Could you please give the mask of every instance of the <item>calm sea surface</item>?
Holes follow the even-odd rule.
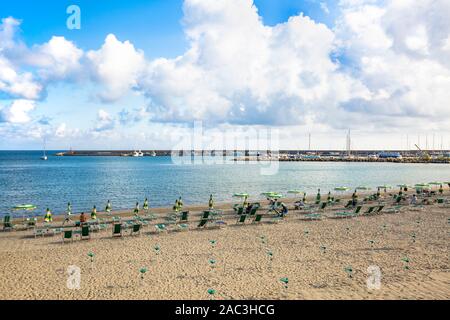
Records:
[[[35,214],[42,214],[48,206],[54,214],[63,213],[69,200],[72,204],[73,211],[90,210],[94,204],[103,211],[107,199],[111,200],[114,209],[132,208],[136,201],[142,202],[145,197],[149,198],[151,206],[171,206],[177,197],[182,196],[185,203],[207,203],[210,193],[214,194],[216,201],[232,201],[231,194],[238,192],[248,192],[253,199],[260,198],[260,192],[274,191],[286,194],[289,189],[301,189],[310,194],[316,192],[319,187],[326,193],[338,186],[354,187],[364,185],[373,187],[383,184],[396,185],[402,183],[412,184],[424,182],[450,180],[450,165],[440,164],[345,163],[331,162],[281,162],[273,175],[261,175],[262,169],[268,167],[270,163],[236,163],[230,162],[223,164],[175,164],[170,157],[61,157],[51,156],[54,152],[50,151],[48,161],[40,161],[41,151],[0,151],[0,215],[10,212],[13,205],[29,203],[39,206]]]

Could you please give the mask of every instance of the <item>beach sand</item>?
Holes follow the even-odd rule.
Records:
[[[215,289],[214,299],[450,299],[449,223],[450,209],[432,205],[421,211],[405,210],[399,213],[357,217],[349,219],[324,219],[320,221],[303,221],[299,219],[302,215],[291,209],[287,219],[281,223],[237,226],[234,219],[227,220],[227,226],[221,229],[195,230],[196,223],[190,223],[193,230],[155,234],[154,225],[144,229],[141,235],[111,238],[111,229],[93,234],[92,239],[62,244],[62,235],[34,238],[31,231],[0,232],[0,299],[211,299],[206,290]],[[80,289],[68,289],[67,284],[69,265],[81,267]],[[381,271],[381,288],[368,289],[366,282],[370,275],[368,266],[378,266]],[[283,276],[289,279],[288,289],[284,288],[280,280]],[[142,281],[139,271],[143,266],[148,269]],[[353,268],[352,279],[345,271],[346,266]],[[217,262],[213,269],[208,261],[211,257]],[[405,269],[404,257],[409,259],[409,269]],[[158,255],[153,247],[158,244],[161,249]],[[93,262],[90,261],[89,252],[95,253]],[[208,240],[217,240],[214,249]],[[269,260],[268,250],[273,253],[273,261]],[[266,243],[262,243],[261,236],[267,238]],[[412,233],[417,237],[413,243]]]

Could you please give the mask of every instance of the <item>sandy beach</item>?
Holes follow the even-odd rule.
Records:
[[[144,228],[140,235],[111,238],[111,228],[93,234],[90,240],[79,240],[63,244],[61,235],[34,238],[32,230],[0,232],[0,299],[235,299],[450,299],[449,225],[450,209],[434,203],[418,211],[406,206],[398,213],[340,219],[331,219],[333,211],[325,210],[321,221],[303,221],[300,211],[290,210],[288,217],[279,223],[269,223],[236,225],[236,218],[231,214],[225,219],[227,225],[219,229],[196,230],[197,221],[190,222],[190,230],[156,233],[153,225]],[[71,264],[81,268],[80,289],[67,288],[68,268]],[[378,266],[381,272],[381,287],[369,289],[366,281],[372,274],[368,266]],[[280,278],[289,278],[288,288],[284,288]],[[147,270],[142,280],[140,270],[144,266]],[[158,255],[153,247],[157,245],[161,248]],[[208,295],[208,289],[215,289],[214,295]],[[89,251],[94,253],[93,262],[88,255]],[[214,247],[209,240],[217,240]],[[213,268],[209,259],[215,260]],[[272,253],[271,261],[268,252]]]

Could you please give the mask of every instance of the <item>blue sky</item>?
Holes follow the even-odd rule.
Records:
[[[129,40],[134,43],[136,47],[144,50],[149,58],[163,57],[174,57],[183,53],[187,46],[182,26],[183,10],[183,0],[177,0],[78,0],[43,0],[39,1],[29,0],[21,0],[17,1],[0,1],[0,17],[6,17],[10,16],[23,20],[21,27],[23,40],[29,45],[45,42],[54,35],[59,35],[74,41],[82,49],[94,49],[103,41],[107,34],[113,33],[120,39]],[[333,18],[336,2],[331,0],[327,6],[332,12],[327,15],[319,5],[328,1],[310,0],[255,0],[254,2],[265,24],[273,25],[286,21],[289,17],[302,12],[316,20],[332,26],[334,22]],[[65,24],[67,17],[66,8],[73,4],[78,5],[82,11],[82,30],[68,30]]]
[[[0,72],[0,134],[6,137],[0,143],[0,149],[39,148],[45,135],[52,148],[130,148],[171,147],[177,139],[172,132],[185,132],[196,120],[204,121],[207,131],[222,128],[275,128],[282,131],[283,147],[304,147],[309,132],[315,133],[322,148],[342,148],[345,144],[345,131],[351,127],[360,137],[359,148],[398,148],[406,135],[429,134],[446,131],[448,117],[444,103],[448,97],[444,89],[450,81],[449,61],[450,41],[449,6],[445,0],[425,0],[420,6],[409,0],[400,5],[394,1],[360,0],[229,0],[126,0],[41,0],[0,1]],[[81,30],[68,30],[66,7],[74,4],[81,8]],[[438,86],[427,82],[434,78],[444,79]],[[329,142],[337,134],[342,135],[342,141]],[[425,5],[431,15],[421,14]],[[361,124],[369,115],[370,125]],[[380,141],[380,133],[387,137]]]

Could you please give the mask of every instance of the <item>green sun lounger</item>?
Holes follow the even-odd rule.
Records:
[[[11,221],[11,216],[9,215],[5,215],[3,221],[3,230],[12,230],[14,227]]]
[[[247,215],[243,214],[244,215],[240,215],[237,220],[236,225],[244,225],[247,217]]]
[[[348,218],[357,216],[362,208],[362,206],[357,206],[354,212],[342,211],[344,212],[336,212],[334,216],[330,217],[331,218]]]
[[[166,232],[168,231],[167,228],[166,224],[160,223],[161,224],[156,224],[155,227],[158,233],[166,231]]]
[[[377,206],[372,206],[368,208],[369,209],[362,214],[364,215],[371,215],[374,211],[376,207]]]
[[[122,225],[121,223],[115,223],[114,225],[113,223],[112,233],[112,237],[122,237],[123,234]]]
[[[179,222],[182,223],[186,223],[188,221],[189,211],[183,211],[181,214]]]
[[[82,225],[81,230],[81,240],[89,240],[91,238],[90,233],[90,226],[88,225]]]
[[[142,226],[143,225],[139,223],[135,223],[135,225],[134,223],[131,229],[131,235],[140,235],[141,230]]]
[[[261,223],[263,215],[261,214],[256,214],[253,221],[251,222],[255,224]]]
[[[63,233],[62,242],[65,243],[67,241],[73,242],[74,238],[73,237],[73,230],[65,230]]]
[[[302,216],[302,220],[321,220],[322,218],[321,214],[311,213],[312,214],[307,214]]]

